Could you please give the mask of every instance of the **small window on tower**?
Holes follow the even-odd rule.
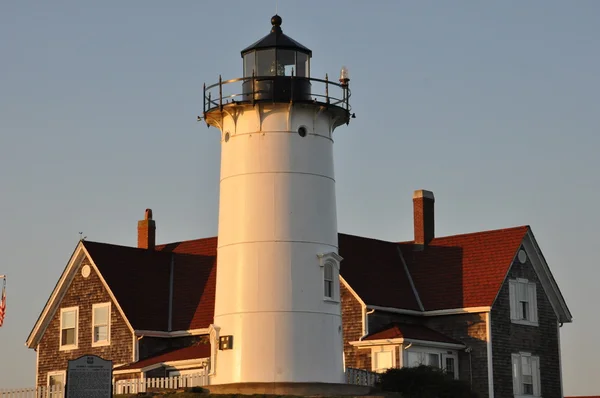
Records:
[[[330,262],[326,262],[324,266],[324,295],[326,298],[333,299],[333,264]]]

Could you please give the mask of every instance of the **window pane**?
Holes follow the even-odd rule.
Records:
[[[62,332],[62,345],[74,345],[75,343],[75,331],[74,327],[69,329],[63,329]]]
[[[251,77],[253,72],[255,69],[255,52],[250,52],[244,56],[244,77]]]
[[[296,76],[301,77],[309,77],[308,55],[307,54],[298,52],[296,55]]]
[[[332,267],[331,263],[326,263],[324,267],[324,278],[327,280],[333,280],[333,265]]]
[[[529,318],[529,310],[528,312],[529,304],[526,302],[522,301],[521,303],[520,301],[521,307],[520,309],[521,313],[521,319],[526,320],[530,319]]]
[[[532,375],[531,362],[531,357],[527,356],[522,356],[521,358],[522,362],[521,371],[523,376],[530,376]]]
[[[434,367],[439,368],[440,366],[439,359],[439,355],[430,353],[429,355],[428,353],[428,365]]]
[[[266,50],[258,51],[256,53],[257,61],[256,59],[257,67],[257,76],[274,76],[276,71],[275,62],[275,49]]]
[[[445,368],[448,373],[454,373],[454,358],[448,357],[447,357],[445,361]]]
[[[392,360],[392,352],[390,351],[385,351],[383,352],[376,352],[375,355],[376,365],[376,369],[386,369],[391,368],[393,367]]]
[[[526,395],[533,395],[533,384],[524,383],[523,386],[523,393]]]
[[[528,300],[528,284],[526,283],[520,282],[519,281],[518,286],[519,301],[523,301],[527,302]]]
[[[62,313],[62,327],[65,328],[74,328],[75,326],[76,316],[76,312],[77,311],[73,310],[71,311],[67,311]]]
[[[64,383],[64,376],[62,375],[53,375],[49,377],[49,385],[52,386],[62,386]]]
[[[416,367],[422,364],[423,364],[423,359],[421,353],[413,352],[408,351],[408,367]]]
[[[296,52],[292,50],[277,50],[277,75],[282,76],[291,76],[295,65]]]
[[[326,280],[324,284],[324,293],[325,297],[331,298],[332,296],[332,281],[328,281]]]
[[[108,339],[108,326],[96,326],[94,329],[94,342],[103,341],[107,341]]]
[[[94,309],[94,324],[97,325],[104,325],[108,324],[108,306],[104,306],[102,307],[98,307]]]

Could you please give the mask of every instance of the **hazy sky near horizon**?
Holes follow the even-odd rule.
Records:
[[[597,375],[600,346],[597,339],[600,266],[596,252],[600,194],[599,73],[600,1],[553,1],[443,2],[279,0],[284,32],[313,50],[312,77],[337,76],[342,65],[349,67],[355,120],[334,133],[339,232],[398,241],[412,238],[412,192],[416,189],[431,189],[436,195],[436,232],[438,236],[530,224],[575,319],[561,328],[564,391],[566,395],[600,394],[600,380]],[[0,274],[8,274],[7,316],[0,330],[0,389],[34,385],[35,353],[23,345],[82,233],[90,240],[135,246],[137,221],[148,207],[153,209],[159,243],[212,236],[217,232],[219,164],[219,133],[196,121],[202,110],[202,84],[242,76],[241,49],[268,33],[276,1],[56,1],[0,1]]]

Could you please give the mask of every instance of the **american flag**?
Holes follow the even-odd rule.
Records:
[[[7,279],[3,278],[3,284],[2,293],[0,301],[0,328],[3,324],[4,319],[6,312],[6,290],[5,288],[6,280]]]

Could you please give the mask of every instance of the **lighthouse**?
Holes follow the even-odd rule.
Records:
[[[221,157],[216,290],[214,322],[210,329],[213,351],[211,357],[211,384],[262,383],[343,383],[344,379],[339,274],[342,259],[338,254],[338,239],[333,151],[333,132],[337,127],[348,124],[351,118],[349,81],[346,68],[342,68],[339,79],[313,78],[310,73],[312,51],[283,33],[281,16],[275,15],[271,20],[271,30],[267,35],[242,51],[243,77],[218,82],[204,87],[204,121],[220,131]]]

